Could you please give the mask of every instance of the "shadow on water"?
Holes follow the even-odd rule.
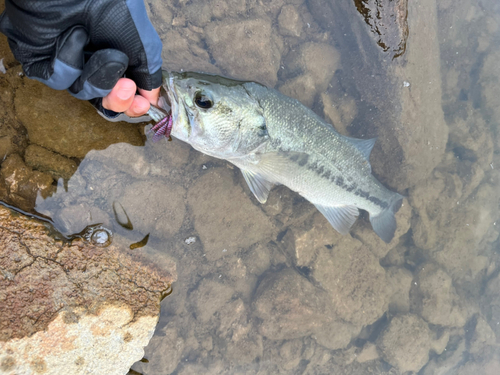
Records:
[[[397,216],[398,226],[395,239],[386,245],[373,232],[365,214],[360,216],[348,236],[338,235],[310,203],[282,185],[274,188],[263,206],[252,196],[239,170],[228,163],[200,154],[178,140],[153,143],[141,125],[107,124],[87,105],[19,76],[20,68],[14,60],[5,59],[6,74],[1,73],[0,150],[3,154],[0,175],[0,199],[25,213],[44,216],[64,238],[76,233],[105,242],[102,231],[158,268],[177,263],[178,281],[163,295],[161,319],[141,361],[134,364],[129,374],[406,374],[500,374],[500,352],[496,341],[500,331],[499,177],[500,61],[500,7],[496,1],[382,1],[267,0],[147,1],[149,14],[164,43],[164,67],[176,71],[203,71],[242,80],[259,81],[301,101],[334,125],[340,133],[365,139],[378,137],[371,159],[374,175],[387,186],[407,197]]]

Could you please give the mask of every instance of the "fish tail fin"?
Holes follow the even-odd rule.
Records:
[[[403,196],[397,193],[394,193],[394,196],[390,203],[388,207],[383,210],[382,212],[375,216],[370,215],[370,220],[372,227],[375,232],[384,242],[389,243],[393,239],[396,229],[397,225],[395,217],[395,213],[399,210],[402,204]]]

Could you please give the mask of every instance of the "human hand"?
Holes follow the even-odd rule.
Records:
[[[137,88],[135,82],[127,78],[121,78],[109,94],[102,99],[102,105],[105,109],[119,113],[122,112],[126,115],[133,118],[144,115],[150,109],[150,104],[157,105],[160,92],[160,88],[154,89],[149,91],[147,90],[139,89],[139,95],[136,94]]]
[[[139,115],[145,113],[149,102],[156,103],[161,83],[161,42],[147,16],[143,1],[109,0],[90,0],[77,2],[70,0],[53,1],[50,7],[37,0],[5,0],[5,11],[0,17],[0,29],[9,39],[9,44],[16,58],[20,61],[27,76],[38,80],[55,89],[66,89],[77,98],[91,101],[101,114],[112,121],[127,120],[126,115]],[[139,89],[140,96],[135,94],[135,84]],[[121,79],[125,74],[128,79]]]

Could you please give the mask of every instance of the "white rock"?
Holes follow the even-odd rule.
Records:
[[[8,373],[29,375],[42,373],[46,375],[75,374],[100,374],[117,375],[126,374],[133,363],[141,359],[144,354],[144,349],[153,335],[158,318],[154,316],[145,316],[135,319],[131,310],[127,307],[113,306],[106,306],[95,315],[91,314],[83,315],[76,321],[68,320],[66,312],[61,311],[55,319],[51,322],[46,330],[38,332],[31,336],[0,343],[0,358],[2,358],[2,369]]]

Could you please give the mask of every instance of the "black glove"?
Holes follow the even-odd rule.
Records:
[[[40,81],[57,90],[67,89],[71,94],[80,99],[89,100],[108,117],[124,117],[119,114],[102,108],[101,98],[107,95],[124,74],[135,82],[139,88],[150,90],[158,87],[162,84],[161,65],[161,40],[149,20],[142,0],[54,0],[50,1],[30,0],[5,0],[5,11],[0,16],[0,31],[8,37],[9,45],[16,59],[20,61],[27,76]]]

